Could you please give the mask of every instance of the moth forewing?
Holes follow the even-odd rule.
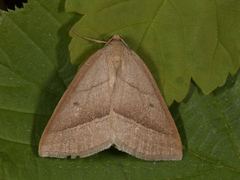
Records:
[[[42,135],[39,146],[39,155],[43,157],[47,156],[52,157],[64,158],[68,156],[74,158],[77,156],[86,157],[108,148],[113,144],[118,149],[126,152],[140,159],[157,161],[162,160],[182,160],[182,149],[181,140],[174,122],[161,94],[148,68],[136,53],[130,50],[126,43],[117,35],[113,35],[103,48],[94,53],[83,65],[62,97]]]

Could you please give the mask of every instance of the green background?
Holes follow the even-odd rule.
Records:
[[[75,0],[54,0],[50,1],[32,0],[22,8],[15,11],[3,12],[0,22],[0,179],[169,179],[240,179],[240,72],[238,71],[240,62],[240,2],[228,0],[216,1],[199,0],[145,1],[137,0],[133,1],[107,0],[100,1],[94,0],[83,1]],[[119,34],[129,46],[133,50],[142,58],[153,75],[168,105],[177,126],[183,145],[183,160],[171,162],[150,162],[141,160],[112,148],[86,158],[68,159],[42,158],[38,156],[38,144],[42,133],[55,107],[76,73],[79,65],[103,45],[84,40],[70,32],[71,27],[82,35],[93,38],[107,41],[112,34]]]

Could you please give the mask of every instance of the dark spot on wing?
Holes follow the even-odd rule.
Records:
[[[153,104],[149,103],[149,106],[153,108],[155,106]]]
[[[78,106],[80,104],[78,102],[74,102],[73,104],[74,106]]]

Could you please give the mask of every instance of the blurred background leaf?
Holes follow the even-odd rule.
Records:
[[[186,3],[175,1],[155,1],[145,4],[141,1],[81,1],[66,1],[66,10],[86,15],[83,17],[75,13],[64,13],[64,1],[57,0],[47,1],[33,0],[24,5],[24,9],[2,13],[0,33],[0,179],[123,179],[240,179],[240,110],[240,79],[239,71],[235,76],[228,75],[228,72],[236,73],[239,65],[239,32],[235,32],[238,25],[239,7],[236,1],[215,1],[215,17],[222,17],[222,20],[217,19],[218,34],[208,34],[211,30],[207,31],[203,29],[212,29],[212,20],[207,21],[214,5],[206,1],[193,1]],[[176,97],[178,93],[182,94],[180,100],[187,96],[181,103],[174,102],[171,106],[170,110],[178,128],[183,144],[183,160],[176,162],[150,162],[141,160],[112,148],[86,158],[68,159],[42,158],[38,156],[38,144],[42,133],[55,107],[77,71],[77,67],[70,64],[68,46],[71,39],[68,34],[73,25],[75,30],[84,35],[93,38],[107,40],[109,36],[116,33],[121,35],[131,48],[138,53],[148,66],[161,90],[169,89],[170,85],[180,84],[172,92],[173,96],[163,93],[170,104]],[[94,52],[101,47],[101,45],[84,40],[74,35],[70,46],[72,60],[74,64],[83,62]],[[208,81],[205,74],[197,70],[199,66],[209,68],[208,63],[212,64],[213,69],[220,71],[221,79],[212,86],[213,76],[206,84],[210,83],[211,87],[206,89],[210,92],[207,96],[202,92],[204,88],[200,81]],[[228,56],[224,56],[223,52],[219,51],[221,38],[225,45]],[[152,19],[156,20],[149,28],[144,30]],[[215,88],[226,81],[225,85],[211,92]],[[212,42],[216,50],[208,49]],[[233,11],[235,15],[231,19],[229,15]],[[196,83],[190,82],[191,75]],[[130,15],[128,14],[133,7],[135,8]],[[152,49],[156,51],[163,55],[159,56]],[[211,59],[209,53],[215,54]],[[107,15],[104,20],[102,13]],[[135,20],[137,15],[139,24]],[[190,22],[187,18],[194,18]],[[179,65],[173,67],[174,62]],[[154,19],[151,13],[156,14]],[[199,75],[195,78],[194,72]],[[172,50],[177,50],[175,54]],[[155,37],[152,32],[156,33]]]

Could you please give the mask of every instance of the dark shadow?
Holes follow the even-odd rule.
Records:
[[[223,93],[228,89],[232,88],[235,84],[237,80],[238,76],[238,75],[240,72],[240,70],[238,70],[237,74],[236,74],[233,76],[229,74],[226,80],[226,82],[223,86],[219,87],[215,90],[214,89],[213,93],[215,96],[219,95]]]
[[[28,3],[28,1],[26,0],[16,0],[18,1],[14,0],[0,0],[0,9],[5,10],[3,11],[8,11],[8,9],[16,11],[15,10],[15,8],[24,8],[24,4],[22,3]]]
[[[65,4],[66,0],[60,0],[58,8],[58,12],[65,12]],[[77,21],[76,20],[76,22],[77,22]]]
[[[173,103],[170,107],[169,109],[171,113],[177,127],[182,143],[183,147],[183,156],[184,158],[186,151],[184,151],[184,149],[187,149],[188,147],[188,142],[186,134],[185,128],[181,115],[179,111],[180,104],[183,103],[183,104],[188,103],[188,102],[191,98],[192,94],[193,94],[194,90],[196,90],[194,83],[194,82],[191,81],[188,94],[187,95],[185,99],[180,103],[177,103],[175,100]]]

